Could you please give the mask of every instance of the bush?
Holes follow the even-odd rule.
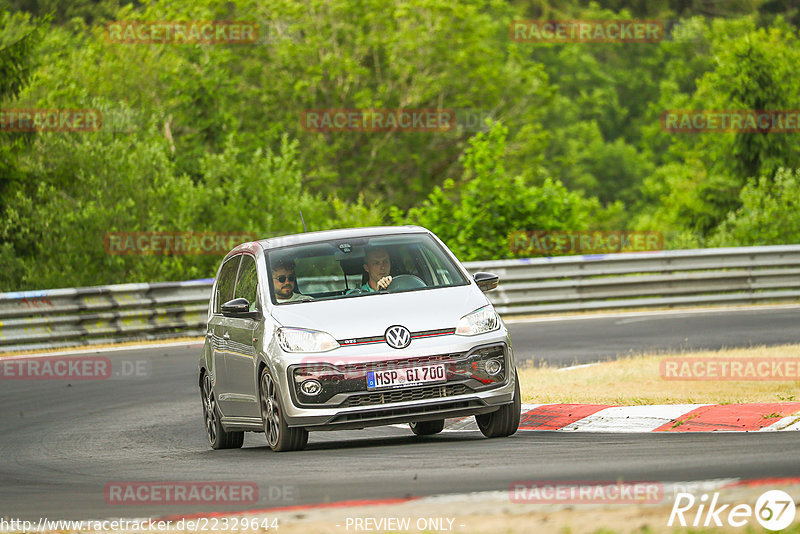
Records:
[[[501,123],[494,123],[488,131],[475,134],[461,158],[464,170],[460,185],[450,180],[442,188],[436,187],[422,204],[409,210],[405,216],[396,208],[392,213],[395,222],[421,225],[435,232],[462,261],[499,259],[516,257],[508,240],[511,232],[531,230],[585,230],[593,221],[606,220],[621,207],[616,204],[608,210],[602,210],[596,198],[587,199],[577,192],[569,191],[560,181],[546,178],[541,186],[530,186],[521,176],[509,176],[504,167],[507,130]]]
[[[773,177],[763,176],[746,185],[740,193],[741,207],[728,215],[727,219],[718,227],[709,240],[708,246],[747,246],[789,244],[800,244],[800,169],[793,170],[780,168]]]

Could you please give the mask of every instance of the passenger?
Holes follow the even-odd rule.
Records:
[[[313,300],[310,296],[295,293],[296,285],[295,265],[291,259],[282,258],[277,260],[271,264],[273,283],[276,301],[279,303]]]

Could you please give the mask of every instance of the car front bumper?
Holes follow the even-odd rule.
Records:
[[[492,333],[469,337],[455,335],[421,341],[411,350],[400,351],[386,348],[376,351],[374,347],[348,347],[336,353],[313,358],[282,357],[276,374],[280,377],[284,415],[289,426],[306,428],[310,430],[336,430],[469,416],[492,412],[513,401],[516,372],[513,353],[505,327]],[[394,363],[401,369],[405,361],[445,354],[460,355],[465,358],[482,348],[502,345],[505,351],[503,380],[485,386],[473,379],[449,374],[447,382],[400,388],[367,391],[365,385],[361,390],[335,396],[329,405],[314,406],[300,401],[291,379],[293,370],[300,364],[329,363],[340,366],[358,362],[361,366],[376,362]],[[366,400],[367,405],[358,405]]]

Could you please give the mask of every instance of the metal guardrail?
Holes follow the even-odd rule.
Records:
[[[751,303],[800,299],[800,245],[707,249],[523,259],[464,263],[469,272],[487,271],[499,274],[501,282],[497,289],[487,294],[501,316],[610,309]],[[7,293],[0,294],[0,352],[7,351],[182,336],[202,336],[205,331],[206,312],[212,279],[194,281],[120,285]]]
[[[205,332],[209,295],[213,279],[177,282],[111,285],[95,287],[0,293],[0,352],[27,349],[31,350],[88,344],[118,342],[134,339],[155,339],[182,336],[202,336]]]
[[[800,299],[800,245],[704,249],[506,260],[465,264],[470,272],[484,270],[498,274],[501,282],[497,290],[487,294],[499,313],[506,315],[583,311],[609,309],[752,303]]]

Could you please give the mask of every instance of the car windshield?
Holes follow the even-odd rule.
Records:
[[[424,290],[468,284],[459,269],[436,241],[427,234],[404,234],[387,236],[374,236],[324,241],[275,249],[267,253],[267,264],[270,271],[270,289],[273,302],[279,305],[326,300],[372,296],[379,294]],[[376,283],[384,278],[382,285]],[[279,296],[276,301],[276,290]]]

